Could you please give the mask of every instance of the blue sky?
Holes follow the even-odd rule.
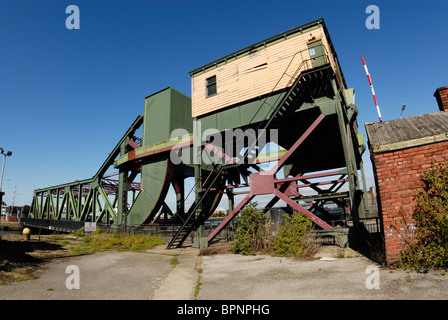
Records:
[[[339,58],[348,86],[355,88],[360,132],[365,133],[364,122],[379,121],[360,56],[365,57],[373,82],[384,121],[398,118],[403,104],[407,104],[404,116],[438,111],[433,92],[439,87],[448,85],[446,54],[448,50],[448,4],[444,1],[370,1],[358,0],[316,1],[207,1],[29,0],[2,0],[0,4],[0,147],[13,152],[12,157],[7,158],[3,183],[4,200],[9,206],[16,186],[15,205],[31,204],[33,189],[89,178],[94,175],[109,153],[137,116],[142,113],[145,96],[170,86],[190,96],[189,71],[256,42],[319,18],[324,18]],[[68,30],[65,25],[67,6],[74,4],[80,8],[80,30]],[[367,5],[378,5],[380,12],[380,30],[368,30],[365,25]],[[364,157],[367,175],[372,176],[368,151]]]

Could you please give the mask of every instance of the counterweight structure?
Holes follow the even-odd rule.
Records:
[[[30,216],[25,223],[53,228],[71,223],[93,221],[118,227],[151,225],[163,222],[177,226],[167,247],[180,247],[191,234],[196,232],[196,245],[207,246],[238,214],[251,201],[266,200],[265,213],[280,202],[310,218],[319,230],[329,233],[346,233],[347,228],[337,228],[333,223],[335,206],[346,213],[352,229],[356,230],[365,213],[364,194],[366,188],[361,157],[365,149],[362,135],[358,135],[356,118],[358,111],[354,101],[354,90],[347,87],[336,53],[323,20],[319,19],[257,43],[190,72],[192,83],[192,99],[170,87],[146,97],[144,111],[129,128],[95,176],[89,179],[48,188],[35,190]],[[216,228],[206,235],[203,231],[204,224],[224,198],[228,197],[229,213]],[[194,196],[191,205],[185,206],[187,195]],[[108,171],[113,169],[118,178],[114,180]],[[185,183],[188,179],[192,180],[193,189]],[[168,203],[176,203],[176,208],[170,209]],[[142,130],[140,139],[135,137],[138,130]],[[167,199],[174,194],[175,202]]]

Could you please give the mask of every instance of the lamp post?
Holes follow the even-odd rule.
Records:
[[[400,115],[400,120],[402,118],[402,114],[406,107],[406,104],[403,104]]]
[[[2,170],[0,180],[0,211],[1,213],[1,209],[3,201],[2,200],[4,193],[2,190],[2,186],[4,170],[6,158],[7,156],[11,156],[13,152],[9,151],[5,153],[4,154],[4,149],[0,147],[0,153],[4,156],[3,161]]]

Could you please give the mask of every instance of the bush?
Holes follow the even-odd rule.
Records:
[[[268,252],[270,249],[269,235],[266,229],[267,223],[267,218],[262,212],[256,209],[257,202],[251,202],[242,210],[240,215],[237,220],[238,226],[235,232],[235,239],[232,246],[234,251],[237,253],[241,253],[247,255],[252,255],[260,251]]]
[[[410,246],[410,248],[402,251],[401,265],[416,268],[448,268],[448,162],[444,162],[439,164],[433,164],[432,169],[422,175],[423,189],[417,193],[415,198],[416,202],[413,217],[415,221],[415,243]]]
[[[295,213],[291,216],[286,214],[284,217],[285,221],[284,225],[275,228],[262,212],[256,209],[256,203],[250,203],[241,213],[238,219],[238,226],[235,233],[235,238],[232,247],[235,252],[247,255],[251,255],[259,253],[271,254],[277,256],[295,256],[312,255],[316,252],[317,246],[314,241],[315,237],[311,229],[312,222],[306,217],[299,213]]]
[[[310,230],[312,224],[309,219],[301,214],[296,212],[292,215],[287,214],[283,215],[285,221],[284,225],[280,226],[277,231],[277,236],[273,240],[272,248],[273,250],[273,254],[279,256],[301,256],[304,252],[305,249],[309,244],[306,237]]]

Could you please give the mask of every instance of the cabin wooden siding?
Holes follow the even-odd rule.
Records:
[[[192,116],[197,117],[220,109],[229,106],[279,90],[291,85],[295,79],[293,75],[297,77],[300,73],[294,74],[300,66],[300,72],[311,68],[311,63],[307,45],[311,38],[317,40],[321,39],[327,53],[329,52],[329,46],[323,28],[319,27],[311,31],[278,41],[241,57],[211,69],[192,75]],[[216,75],[217,87],[217,94],[206,97],[206,79]],[[330,53],[330,63],[335,66],[333,58]],[[282,76],[286,70],[286,75]]]

